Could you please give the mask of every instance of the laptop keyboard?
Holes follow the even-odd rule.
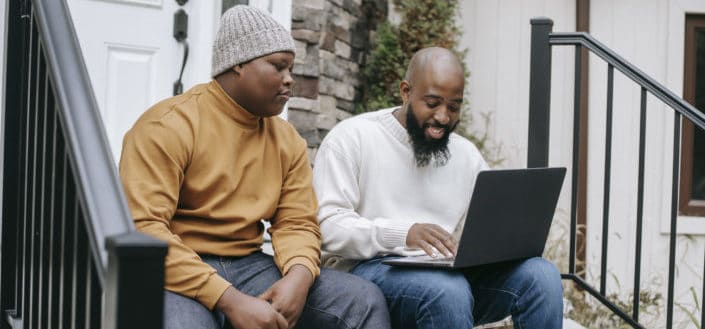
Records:
[[[424,256],[418,256],[416,259],[420,261],[435,263],[451,263],[454,261],[454,257],[436,257],[436,258],[426,255],[422,255]]]

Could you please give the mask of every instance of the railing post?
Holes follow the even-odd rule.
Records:
[[[4,104],[0,104],[3,119],[0,123],[3,127],[0,171],[2,175],[2,183],[0,187],[2,215],[0,217],[0,274],[0,329],[7,329],[22,323],[21,314],[17,314],[18,304],[17,296],[21,293],[22,281],[18,274],[18,269],[21,259],[17,254],[21,251],[18,230],[21,226],[19,197],[20,193],[21,144],[21,126],[24,102],[23,88],[26,84],[25,69],[28,55],[28,38],[30,19],[26,17],[27,3],[18,1],[5,1],[5,12],[0,12],[6,20],[0,23],[0,31],[6,31],[4,49],[0,49],[5,52],[4,62],[0,64],[4,69],[4,76],[0,75],[0,79],[4,79],[4,90],[0,90],[4,97]]]
[[[531,35],[530,79],[528,144],[527,167],[544,167],[548,165],[550,115],[551,57],[551,50],[549,42],[549,35],[552,31],[553,22],[550,18],[538,17],[531,19],[532,30]]]
[[[105,309],[102,328],[111,329],[136,329],[163,328],[164,266],[164,261],[167,251],[166,243],[139,232],[132,232],[125,234],[106,238],[106,247],[108,251],[108,269],[105,282]]]

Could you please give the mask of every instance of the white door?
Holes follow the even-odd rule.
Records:
[[[173,38],[174,14],[180,7],[188,14],[188,39],[190,52],[183,79],[184,91],[194,84],[209,81],[210,50],[220,8],[217,1],[190,0],[182,7],[173,0],[67,0],[69,6],[96,98],[104,123],[115,162],[119,160],[123,135],[147,108],[156,102],[172,95],[174,83],[178,78],[185,48]]]
[[[189,55],[183,78],[183,91],[196,84],[210,81],[210,74],[212,42],[218,27],[222,1],[216,0],[189,0],[181,7],[173,0],[68,0],[69,6],[92,84],[113,153],[114,160],[118,162],[124,134],[147,108],[158,101],[172,95],[174,83],[177,79],[183,58],[184,47],[173,38],[174,13],[182,7],[188,15],[188,33]],[[274,18],[289,29],[291,24],[291,0],[250,0],[251,5],[271,12]]]

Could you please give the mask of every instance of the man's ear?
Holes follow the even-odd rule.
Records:
[[[406,80],[402,80],[404,81],[401,81],[399,87],[400,95],[404,104],[406,104],[408,101],[411,89],[411,85]]]

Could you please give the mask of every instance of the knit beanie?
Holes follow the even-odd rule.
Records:
[[[289,31],[276,21],[266,12],[256,8],[244,5],[238,5],[229,9],[222,15],[219,29],[214,42],[212,66],[212,78],[237,65],[259,57],[282,51],[295,53],[295,46],[294,41]]]

